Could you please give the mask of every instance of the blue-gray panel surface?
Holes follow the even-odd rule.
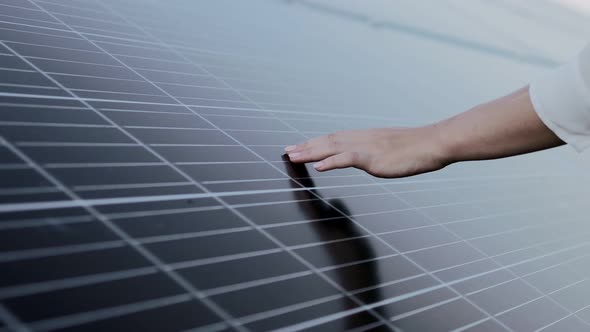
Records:
[[[587,162],[567,147],[507,159],[456,164],[437,172],[401,179],[376,179],[354,168],[318,174],[309,166],[291,164],[283,155],[283,146],[337,130],[389,126],[416,126],[439,120],[520,87],[574,55],[590,33],[589,17],[553,1],[317,0],[188,1],[94,0],[0,0],[0,331],[263,331],[281,329],[288,331],[590,331],[590,258]]]

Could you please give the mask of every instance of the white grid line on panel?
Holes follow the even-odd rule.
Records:
[[[12,332],[31,332],[31,329],[22,322],[15,316],[0,302],[0,320],[3,321]]]

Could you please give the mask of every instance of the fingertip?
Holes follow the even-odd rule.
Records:
[[[298,147],[295,145],[288,145],[290,146],[286,146],[284,149],[284,151],[288,153],[296,149]]]
[[[319,161],[321,162],[318,162],[314,164],[313,163],[313,168],[318,171],[320,171],[324,170],[325,164],[323,161]]]

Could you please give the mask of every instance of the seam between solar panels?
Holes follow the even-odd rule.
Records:
[[[6,71],[17,72],[36,73],[36,71],[24,69],[20,69],[4,67],[0,67],[0,71]],[[32,85],[32,87],[36,87],[38,86]],[[16,56],[12,55],[11,56],[16,58]],[[0,56],[4,56],[6,55],[2,54]],[[30,86],[28,85],[23,85],[26,86]],[[3,84],[5,84],[4,82]]]
[[[31,104],[22,104],[6,102],[0,102],[0,106],[9,107],[23,108],[26,109],[28,108],[33,109],[50,109],[67,110],[78,111],[82,110],[86,110],[86,108],[77,106],[72,106],[58,105],[60,106],[53,105]]]
[[[35,88],[39,89],[56,90],[60,90],[59,88],[47,86],[39,85],[16,84],[11,83],[0,83],[0,87],[6,87],[25,88]]]

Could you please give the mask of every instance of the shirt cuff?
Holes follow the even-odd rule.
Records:
[[[580,152],[590,147],[590,90],[587,85],[590,80],[590,45],[588,45],[577,57],[568,63],[549,72],[530,84],[529,91],[531,101],[536,112],[544,124],[562,140]]]

